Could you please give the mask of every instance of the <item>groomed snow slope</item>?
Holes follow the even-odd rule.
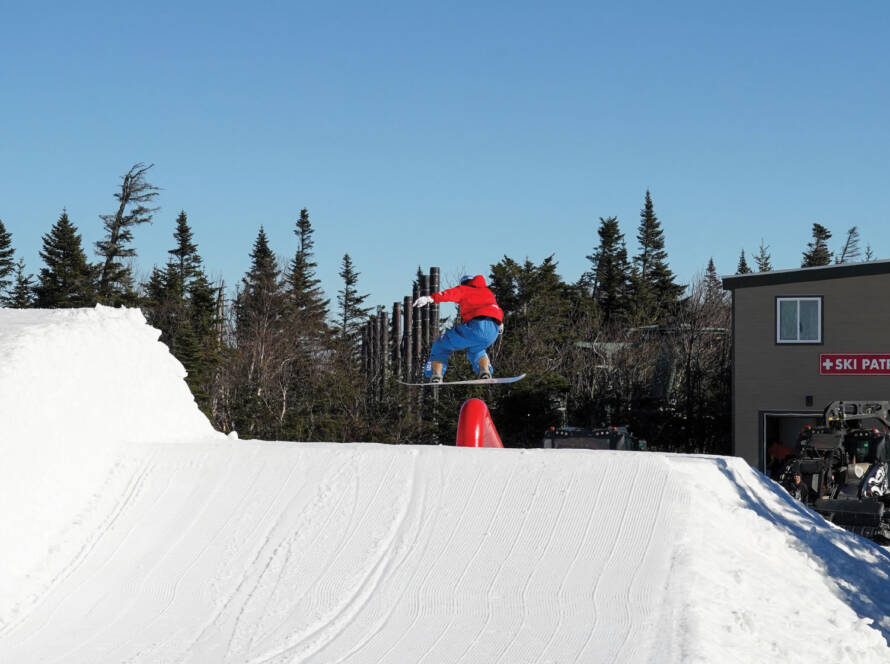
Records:
[[[158,427],[153,440],[134,435],[126,418],[114,423],[120,428],[93,438],[91,421],[70,434],[82,450],[53,474],[64,501],[40,496],[31,450],[59,448],[0,412],[0,454],[36,477],[21,482],[18,502],[0,501],[2,524],[35,516],[44,530],[0,531],[4,559],[0,563],[0,662],[268,662],[428,662],[527,662],[890,662],[890,559],[883,549],[825,523],[738,459],[640,453],[281,443],[230,440],[213,435],[188,396],[166,407],[187,436]],[[60,324],[76,337],[81,327],[96,334],[109,321],[133,331],[105,338],[121,361],[83,360],[82,397],[155,351],[156,337],[135,313],[100,309],[60,322],[55,312],[0,312],[0,358],[16,361],[19,373],[0,370],[0,394],[29,391],[37,401],[19,400],[18,409],[31,415],[50,402],[67,409],[68,395],[51,379],[36,385],[18,348],[58,343],[68,335],[36,337],[46,325]],[[153,386],[167,394],[182,382],[181,366],[156,361]],[[112,404],[143,398],[155,405],[160,397],[121,380],[119,390],[102,393]],[[28,557],[6,554],[19,539],[25,540]],[[65,372],[64,353],[49,347],[28,357],[57,354]],[[4,464],[0,481],[17,474]],[[164,419],[156,411],[139,422]]]

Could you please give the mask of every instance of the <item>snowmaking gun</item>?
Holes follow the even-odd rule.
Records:
[[[778,479],[785,488],[828,520],[846,529],[882,543],[890,543],[890,485],[888,481],[888,460],[890,456],[890,401],[834,401],[824,409],[824,423],[806,427],[800,434],[795,451],[787,461]]]

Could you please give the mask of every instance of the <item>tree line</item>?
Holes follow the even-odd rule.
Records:
[[[807,244],[802,256],[800,267],[805,268],[874,260],[874,252],[869,244],[863,252],[860,245],[861,240],[858,226],[853,226],[847,231],[843,241],[836,251],[830,251],[828,242],[832,237],[832,232],[820,223],[814,223],[812,227],[812,240]],[[771,257],[768,251],[769,247],[762,241],[754,260],[758,272],[772,271]],[[753,272],[746,259],[744,248],[742,248],[736,270],[736,274],[747,274]]]
[[[358,284],[360,274],[347,252],[342,258],[336,303],[326,299],[316,272],[312,223],[305,207],[295,221],[292,257],[282,266],[261,226],[250,252],[250,266],[230,300],[224,296],[225,284],[210,282],[185,210],[177,215],[166,265],[154,267],[145,283],[137,283],[132,271],[134,228],[153,220],[159,189],[147,180],[152,165],[138,163],[122,176],[113,212],[101,216],[105,236],[94,245],[95,263],[88,258],[79,233],[64,210],[43,240],[40,256],[44,264],[35,277],[14,254],[11,235],[0,220],[0,304],[21,308],[89,307],[98,304],[139,307],[189,373],[186,379],[198,404],[218,429],[264,440],[416,442],[453,442],[460,402],[474,394],[485,395],[503,439],[512,446],[537,446],[549,425],[627,425],[656,449],[721,453],[730,452],[730,307],[712,259],[692,284],[680,284],[670,268],[663,229],[647,190],[635,233],[636,251],[631,254],[616,217],[601,217],[587,271],[575,282],[565,282],[552,255],[539,263],[505,257],[490,266],[489,283],[505,313],[506,332],[489,351],[500,375],[529,374],[526,379],[509,388],[462,391],[410,389],[398,384],[395,376],[369,377],[360,362],[361,330],[372,310]],[[852,227],[838,252],[827,250],[831,233],[814,223],[813,238],[803,253],[803,267],[860,259],[858,230]],[[762,241],[755,262],[759,271],[772,270],[768,247]],[[454,361],[450,371],[455,378],[470,376],[467,362]],[[742,250],[736,273],[751,272]]]

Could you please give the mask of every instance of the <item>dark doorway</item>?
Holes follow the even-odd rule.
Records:
[[[802,429],[809,425],[815,425],[821,422],[823,413],[819,411],[777,411],[760,411],[759,460],[758,466],[761,471],[771,477],[782,467],[785,457],[793,452],[799,435]]]

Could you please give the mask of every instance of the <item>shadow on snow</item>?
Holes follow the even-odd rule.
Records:
[[[843,580],[844,584],[835,584],[837,594],[859,617],[872,619],[872,627],[879,631],[890,645],[890,570],[890,553],[870,540],[830,524],[821,516],[794,499],[779,485],[755,470],[751,476],[759,483],[758,489],[769,493],[786,508],[787,512],[779,512],[769,507],[760,495],[749,486],[747,480],[734,471],[725,460],[718,460],[718,467],[735,486],[744,504],[760,516],[801,542],[812,556],[831,577]],[[863,562],[870,559],[876,559],[874,563]]]

